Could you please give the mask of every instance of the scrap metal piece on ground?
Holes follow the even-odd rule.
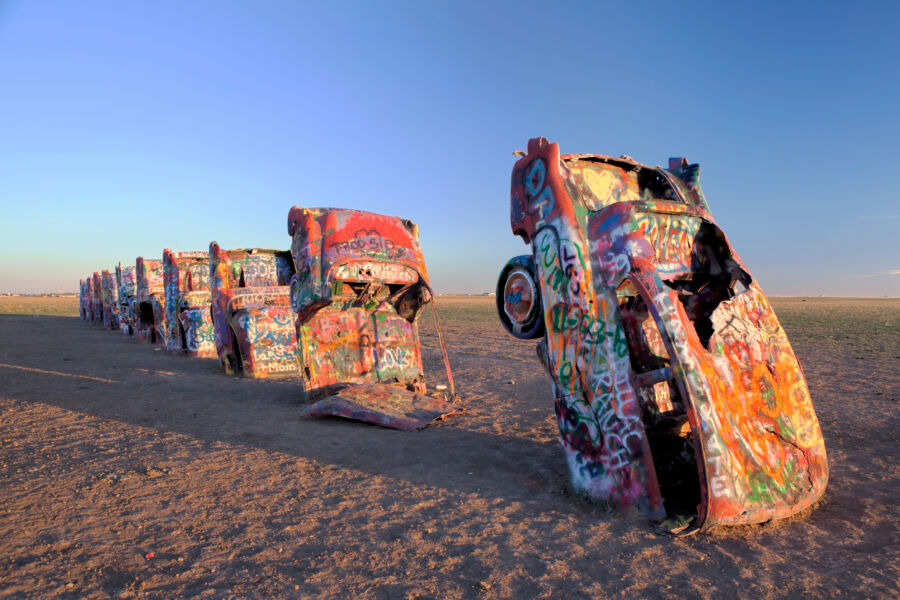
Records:
[[[121,263],[118,263],[115,268],[115,275],[117,288],[120,329],[124,335],[130,336],[135,335],[137,328],[136,324],[138,312],[137,306],[135,276],[135,266],[130,265],[123,267]]]
[[[699,165],[672,158],[667,169],[640,164],[625,156],[560,155],[558,146],[540,138],[530,140],[527,154],[516,163],[512,173],[511,230],[532,246],[532,255],[514,259],[503,269],[497,289],[498,312],[503,325],[517,338],[540,338],[538,354],[552,380],[560,437],[568,462],[573,488],[595,499],[637,509],[682,534],[721,525],[755,523],[796,514],[820,498],[827,484],[828,470],[824,443],[802,370],[767,299],[710,214],[699,183]]]
[[[216,358],[215,333],[210,309],[211,302],[208,252],[173,252],[167,248],[163,250],[163,272],[166,318],[166,346],[168,350],[204,358]]]
[[[139,340],[165,346],[166,337],[165,302],[163,279],[162,260],[151,260],[137,257],[135,269],[137,305],[137,327]]]
[[[404,413],[414,414],[431,400],[423,395],[426,391],[417,323],[420,310],[433,300],[415,223],[405,219],[349,209],[295,207],[288,214],[288,232],[292,237],[292,255],[296,271],[291,282],[291,305],[297,316],[297,337],[300,350],[301,376],[307,398],[314,399],[329,395],[337,389],[345,388],[320,406],[337,407],[340,398],[342,416],[404,429],[408,427],[390,424],[402,421]],[[380,397],[394,399],[384,405],[384,414],[378,418]],[[369,392],[374,399],[366,405],[363,392]],[[366,384],[348,388],[346,384]],[[378,392],[379,386],[391,389]],[[453,385],[447,362],[449,382]]]
[[[394,386],[374,383],[347,386],[339,391],[308,406],[301,414],[305,416],[336,416],[390,428],[408,431],[421,429],[438,420],[462,410],[461,406],[436,397],[421,394]]]
[[[294,272],[290,252],[256,248],[228,250],[220,248],[216,242],[211,242],[209,250],[211,302],[212,317],[215,330],[216,351],[223,369],[228,374],[243,374],[249,377],[295,376],[300,369],[293,312],[290,305],[288,284]]]

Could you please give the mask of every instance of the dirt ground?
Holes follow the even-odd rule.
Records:
[[[535,356],[534,343],[515,340],[501,329],[490,297],[438,297],[438,303],[465,412],[419,432],[408,433],[334,419],[303,419],[295,382],[234,379],[219,372],[217,362],[169,354],[69,316],[0,314],[0,598],[253,598],[257,597],[394,598],[543,598],[558,597],[813,598],[900,597],[900,564],[898,432],[900,428],[900,300],[774,299],[774,304],[805,370],[826,441],[832,471],[826,497],[814,510],[791,520],[760,526],[723,529],[681,540],[659,535],[642,518],[601,509],[571,496],[554,421],[548,381]],[[77,299],[0,299],[0,312],[77,314]],[[431,314],[425,313],[420,323],[429,384],[443,383],[443,368]]]

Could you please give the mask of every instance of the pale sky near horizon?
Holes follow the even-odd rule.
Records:
[[[291,205],[336,206],[402,216],[417,222],[432,283],[437,292],[490,292],[506,259],[530,250],[509,232],[509,181],[515,151],[539,134],[559,143],[563,153],[627,154],[642,162],[665,165],[670,155],[701,163],[703,187],[715,218],[766,293],[776,295],[900,296],[900,197],[896,164],[900,153],[900,38],[895,31],[900,4],[886,2],[698,3],[648,2],[320,2],[264,1],[51,2],[0,0],[0,292],[76,292],[79,277],[140,255],[159,258],[163,248],[204,251],[213,239],[227,247],[290,247],[285,218]]]

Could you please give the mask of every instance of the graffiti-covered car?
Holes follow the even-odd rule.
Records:
[[[90,321],[91,316],[90,295],[89,283],[90,279],[79,279],[79,314],[82,321]]]
[[[719,525],[754,523],[791,515],[816,502],[826,487],[828,470],[823,439],[801,368],[766,297],[713,218],[699,184],[699,165],[672,158],[667,169],[640,164],[629,158],[594,155],[560,155],[558,146],[542,138],[529,141],[527,154],[515,163],[512,175],[511,230],[531,246],[532,254],[511,260],[502,271],[496,292],[499,317],[510,333],[519,338],[541,338],[537,352],[551,378],[560,435],[575,490],[621,507],[635,507],[673,532],[687,533]]]
[[[139,313],[137,306],[135,276],[135,266],[122,266],[121,262],[115,266],[115,274],[118,298],[118,305],[120,329],[124,335],[128,336],[135,335],[137,328],[137,319],[136,317]]]
[[[111,329],[119,329],[118,291],[115,276],[107,270],[103,270],[100,277],[101,283],[101,295],[103,307],[103,323],[106,328]]]
[[[208,358],[216,357],[215,337],[210,308],[211,302],[209,268],[209,256],[207,252],[173,252],[166,248],[163,252],[163,276],[165,295],[166,325],[166,346],[169,351],[182,351],[190,355]]]
[[[307,408],[306,414],[332,414],[403,429],[422,427],[437,417],[456,411],[456,407],[425,395],[426,391],[416,317],[432,298],[416,225],[406,219],[347,209],[294,207],[288,214],[288,232],[292,237],[291,254],[296,272],[291,281],[291,305],[297,317],[297,338],[300,352],[301,378],[308,400],[335,394]]]
[[[99,272],[94,272],[90,278],[91,282],[90,288],[92,316],[91,321],[98,325],[102,325],[103,321],[102,281],[101,276]]]
[[[165,302],[162,266],[162,260],[151,260],[137,257],[135,267],[136,303],[135,326],[139,339],[154,344],[165,345],[166,335]]]
[[[225,250],[213,241],[209,249],[211,308],[215,332],[216,351],[225,372],[229,374],[243,374],[249,377],[297,376],[299,367],[294,316],[290,306],[289,283],[294,272],[290,252],[256,248]]]
[[[97,300],[95,300],[94,287],[94,280],[92,275],[88,275],[84,280],[85,290],[85,298],[86,322],[94,322],[96,319],[96,311],[95,307]]]

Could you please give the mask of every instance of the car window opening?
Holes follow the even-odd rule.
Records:
[[[718,227],[705,222],[700,228],[695,238],[691,257],[692,263],[689,277],[664,281],[668,286],[676,290],[687,315],[693,324],[698,337],[705,348],[710,349],[710,341],[714,333],[714,329],[711,317],[719,304],[747,291],[753,279],[733,257],[723,233]]]
[[[156,343],[155,321],[152,304],[147,302],[143,302],[139,305],[141,329],[149,329],[151,333],[151,343]]]
[[[656,200],[681,201],[677,193],[668,180],[655,169],[645,168],[626,162],[608,159],[602,160],[597,157],[579,157],[576,161],[570,162],[570,168],[579,166],[595,174],[589,178],[590,172],[583,175],[590,180],[587,185],[591,193],[584,198],[590,211],[600,210],[606,206],[617,201],[628,200],[652,201]],[[570,190],[571,197],[577,197],[577,191],[574,195]],[[610,192],[615,196],[615,201],[610,196]]]
[[[210,291],[209,274],[209,268],[207,264],[193,264],[188,267],[186,280],[183,291]]]
[[[658,327],[643,298],[629,281],[625,280],[617,291],[632,369],[636,375],[636,388],[642,412],[642,417],[664,506],[669,517],[695,517],[700,500],[700,485],[692,435],[680,390],[672,374],[672,362]],[[642,385],[640,375],[657,375],[647,380],[647,385]]]

